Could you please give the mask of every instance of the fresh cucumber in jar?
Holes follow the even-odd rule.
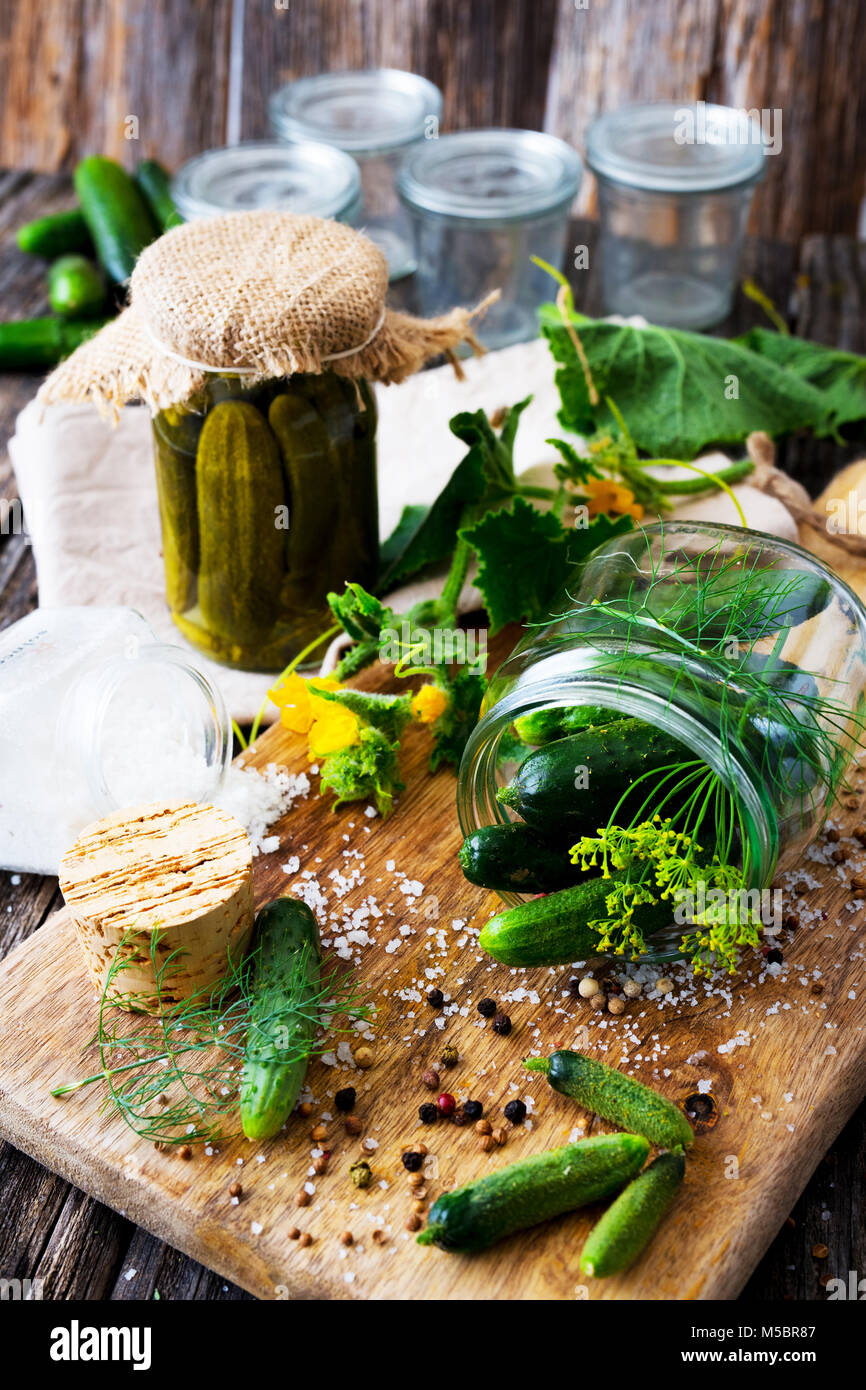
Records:
[[[624,1188],[592,1229],[582,1249],[580,1261],[581,1272],[591,1277],[602,1278],[627,1270],[647,1246],[678,1193],[685,1175],[685,1160],[681,1151],[662,1153]]]
[[[246,1138],[262,1140],[277,1134],[293,1110],[301,1090],[316,1033],[316,1004],[321,992],[321,961],[317,921],[307,905],[295,899],[282,897],[264,907],[256,918],[257,940],[250,985],[252,1000],[242,1073],[240,1100],[242,1128]]]
[[[69,254],[60,257],[51,264],[48,271],[48,297],[52,310],[66,319],[87,318],[100,313],[106,305],[106,287],[103,275],[94,262],[79,254]]]
[[[142,193],[130,175],[114,160],[101,156],[88,156],[77,165],[74,175],[75,189],[100,262],[112,280],[120,284],[128,279],[142,250],[157,237],[158,229]]]
[[[542,746],[589,727],[601,727],[626,717],[613,710],[591,705],[578,705],[544,708],[518,718],[514,723],[515,732],[522,742],[531,745]]]
[[[625,872],[607,878],[588,878],[576,885],[518,905],[494,916],[484,926],[479,937],[480,947],[497,961],[510,966],[536,966],[562,964],[588,958],[598,953],[600,935],[589,923],[607,917],[606,899],[617,881],[624,879]],[[668,901],[653,903],[641,903],[634,910],[633,922],[636,930],[646,937],[670,924],[674,910]]]
[[[430,1210],[428,1224],[416,1240],[423,1245],[435,1244],[446,1251],[468,1253],[480,1251],[510,1235],[612,1195],[637,1174],[649,1154],[649,1143],[638,1135],[600,1136],[531,1156],[438,1197]]]
[[[93,251],[92,242],[86,221],[80,208],[44,216],[20,227],[16,235],[16,242],[20,249],[29,254],[51,259],[69,253]]]
[[[553,846],[524,823],[482,826],[466,837],[457,856],[464,876],[470,882],[480,887],[519,893],[548,893],[575,883],[583,876],[580,868],[572,863],[567,845]]]
[[[572,1098],[587,1110],[627,1131],[642,1135],[657,1147],[671,1149],[691,1146],[695,1135],[684,1114],[675,1104],[640,1082],[581,1053],[567,1050],[557,1050],[547,1058],[529,1058],[523,1062],[526,1070],[543,1072],[552,1088]]]
[[[590,728],[537,749],[522,762],[511,784],[496,791],[498,800],[513,810],[534,829],[577,839],[583,835],[595,835],[607,822],[627,788],[646,773],[695,760],[695,756],[679,740],[643,721],[629,717],[599,728]],[[650,778],[630,798],[627,824],[651,793]],[[661,813],[672,815],[673,801]]]

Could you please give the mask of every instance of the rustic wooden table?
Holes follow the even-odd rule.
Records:
[[[90,1198],[10,1146],[0,1142],[0,1278],[42,1279],[45,1299],[73,1299],[165,1299],[239,1300],[250,1296]],[[813,1245],[825,1244],[834,1252],[834,1269],[866,1270],[866,1239],[862,1195],[866,1155],[866,1105],[862,1106],[826,1157],[743,1293],[743,1300],[822,1299],[821,1266],[811,1255]],[[866,352],[866,247],[846,238],[812,237],[797,250],[786,244],[755,241],[748,244],[744,269],[784,314],[794,332],[858,352]],[[43,266],[16,251],[13,231],[31,217],[70,205],[72,199],[67,178],[0,173],[0,303],[4,320],[45,311]],[[0,878],[0,957],[37,929],[60,903],[56,879],[2,874]],[[11,623],[35,606],[38,597],[35,569],[26,534],[0,533],[0,625]],[[781,464],[816,494],[836,469],[864,452],[864,447],[795,437],[784,442],[779,451]],[[16,497],[15,481],[5,447],[17,413],[36,390],[34,377],[8,374],[0,378],[0,500]],[[579,308],[598,313],[593,224],[574,223],[572,244],[589,244],[591,270],[573,277]],[[736,332],[762,320],[761,310],[740,294],[732,319],[719,331]]]

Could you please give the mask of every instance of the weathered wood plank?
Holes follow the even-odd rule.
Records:
[[[513,0],[506,6],[494,0],[475,0],[470,6],[459,0],[404,0],[398,7],[387,0],[322,0],[316,5],[278,9],[268,0],[248,0],[244,17],[243,137],[258,138],[268,134],[267,101],[269,93],[288,80],[318,72],[374,66],[394,67],[418,72],[440,86],[444,95],[443,130],[489,125],[543,128],[548,70],[557,0]]]
[[[48,171],[71,167],[82,155],[96,152],[111,155],[128,165],[143,157],[158,157],[173,167],[202,148],[223,142],[228,90],[231,0],[63,0],[44,0],[37,6],[22,0],[5,0],[0,38],[0,90],[4,95],[0,116],[0,165]]]

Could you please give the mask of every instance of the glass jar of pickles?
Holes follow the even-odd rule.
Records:
[[[126,402],[141,398],[152,410],[168,606],[176,624],[189,643],[226,665],[278,674],[294,659],[318,659],[317,647],[329,628],[327,595],[353,581],[374,588],[378,564],[375,401],[369,382],[400,382],[441,352],[454,359],[462,342],[479,349],[471,327],[478,310],[457,308],[427,321],[385,307],[389,266],[374,242],[339,221],[271,210],[237,212],[189,221],[164,234],[141,253],[130,281],[130,306],[55,370],[41,388],[40,401],[85,401],[114,416]]]
[[[250,383],[244,376],[209,373],[203,386],[183,404],[162,409],[153,420],[157,482],[168,604],[176,624],[189,642],[224,664],[245,669],[280,670],[328,627],[327,594],[354,580],[368,587],[375,583],[378,553],[378,518],[376,476],[376,404],[370,386],[327,372]]]

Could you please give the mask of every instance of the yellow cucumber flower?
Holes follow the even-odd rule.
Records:
[[[610,478],[590,478],[582,485],[586,494],[586,505],[590,518],[603,513],[609,515],[629,515],[636,521],[640,521],[644,513],[644,507],[635,501],[634,495],[630,489]]]
[[[279,708],[281,723],[292,732],[307,735],[309,757],[314,760],[357,743],[359,738],[359,721],[355,715],[341,705],[315,696],[317,690],[337,691],[341,689],[340,683],[332,677],[322,678],[305,678],[294,673],[268,692],[269,699]]]
[[[426,684],[419,689],[412,700],[411,708],[413,717],[424,724],[433,724],[447,708],[448,702],[448,696],[439,686],[432,684]]]

